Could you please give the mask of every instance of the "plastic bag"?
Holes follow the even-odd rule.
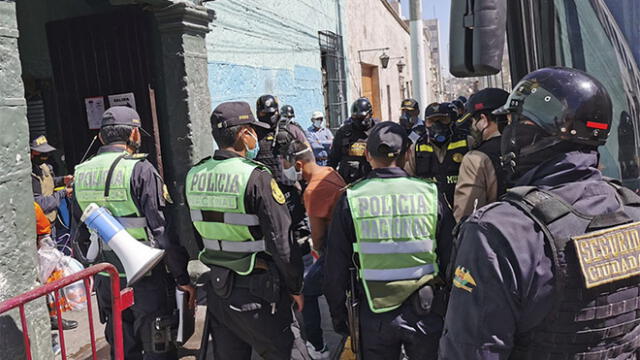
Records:
[[[80,262],[75,259],[68,256],[64,256],[60,251],[56,249],[56,245],[50,237],[46,237],[40,240],[40,248],[38,249],[39,269],[39,276],[41,283],[45,284],[55,281],[83,270],[84,268]],[[60,307],[62,311],[75,311],[82,310],[86,308],[87,295],[83,281],[78,281],[65,287],[60,290]],[[55,305],[53,295],[48,296],[51,311],[55,314]]]
[[[87,296],[83,281],[79,281],[69,285],[62,289],[62,294],[66,300],[70,310],[75,311],[83,310],[86,308]],[[60,266],[63,271],[65,277],[75,273],[82,271],[84,268],[80,262],[73,258],[64,255],[60,262]],[[91,288],[91,283],[88,287]]]
[[[57,249],[55,244],[51,237],[47,236],[39,240],[40,244],[38,251],[38,273],[39,279],[42,284],[45,284],[59,265],[60,261],[64,255]]]

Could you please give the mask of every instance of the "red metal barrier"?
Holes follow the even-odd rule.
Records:
[[[50,283],[44,285],[0,303],[0,315],[15,308],[19,308],[26,356],[28,360],[32,359],[27,323],[24,308],[25,304],[53,292],[54,294],[62,359],[67,359],[64,339],[59,290],[69,285],[82,280],[85,287],[91,340],[92,358],[97,360],[97,353],[93,323],[93,316],[91,300],[91,292],[89,278],[100,272],[108,272],[111,279],[113,330],[114,334],[114,352],[116,360],[124,360],[122,330],[122,312],[133,304],[133,289],[127,288],[121,291],[118,272],[112,264],[102,263],[90,267],[79,272]]]

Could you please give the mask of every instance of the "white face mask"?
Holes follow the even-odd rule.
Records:
[[[295,166],[291,166],[293,167],[283,169],[283,173],[286,178],[292,181],[298,181],[302,179],[302,173],[297,171],[296,172]]]
[[[312,123],[315,128],[320,129],[322,125],[323,121],[322,119],[317,119],[319,120],[312,120]]]

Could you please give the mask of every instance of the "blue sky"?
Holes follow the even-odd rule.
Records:
[[[423,19],[434,18],[438,18],[440,21],[440,48],[442,63],[441,65],[447,69],[449,60],[448,58],[449,24],[451,0],[422,0]],[[403,14],[407,19],[409,16],[409,0],[401,0],[403,10]]]

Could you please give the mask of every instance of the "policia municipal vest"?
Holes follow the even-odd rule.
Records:
[[[359,277],[362,282],[371,311],[378,313],[388,312],[399,307],[416,291],[435,278],[438,274],[435,233],[436,233],[438,196],[435,184],[416,178],[401,177],[385,179],[376,178],[363,180],[355,184],[347,190],[347,197],[355,228],[356,240],[353,251],[358,254],[359,266]]]
[[[638,276],[640,269],[640,198],[630,190],[612,183],[617,190],[619,199],[623,206],[618,212],[596,216],[588,216],[581,213],[552,193],[531,187],[520,187],[509,190],[503,199],[516,206],[536,222],[543,232],[553,265],[555,302],[549,315],[535,329],[516,335],[514,349],[510,359],[571,359],[594,360],[615,358],[640,347],[640,284]]]
[[[46,164],[41,164],[39,167],[41,171],[41,175],[38,175],[32,172],[32,177],[38,180],[40,184],[41,190],[41,194],[44,196],[50,196],[54,194],[54,188],[55,188],[53,175],[48,165]],[[56,219],[57,215],[57,209],[45,214],[48,220],[53,223]]]
[[[468,143],[465,135],[454,135],[451,140],[447,145],[447,150],[443,163],[439,162],[437,156],[434,152],[434,147],[430,144],[427,135],[420,138],[415,145],[415,162],[416,176],[423,178],[427,178],[436,181],[438,188],[445,196],[449,204],[453,204],[453,199],[456,185],[458,178],[460,165],[464,156],[468,150]]]
[[[258,253],[266,251],[265,241],[261,239],[255,239],[250,232],[250,227],[259,226],[260,220],[257,215],[247,213],[245,207],[245,193],[250,176],[256,167],[268,171],[262,165],[244,158],[238,157],[223,160],[205,159],[190,170],[187,176],[186,185],[187,189],[186,195],[194,226],[203,239],[204,247],[198,258],[206,265],[216,265],[230,269],[241,275],[247,275],[253,271]]]
[[[501,137],[494,137],[482,142],[475,150],[479,151],[485,154],[491,161],[494,168],[496,178],[497,182],[497,196],[500,197],[505,193],[507,188],[506,183],[507,174],[502,167],[500,159],[501,149]]]
[[[366,143],[368,136],[366,132],[354,129],[352,124],[346,124],[344,130],[344,135],[340,148],[341,158],[337,168],[338,172],[348,185],[364,177],[371,171],[371,167],[365,157]]]
[[[146,154],[138,154],[130,155],[125,152],[107,152],[98,155],[76,166],[75,170],[74,193],[80,207],[83,212],[90,203],[95,203],[100,206],[107,208],[133,238],[142,241],[148,241],[146,218],[142,215],[133,201],[133,197],[131,193],[131,177],[136,163],[146,158]],[[103,254],[108,262],[115,264],[122,276],[124,273],[122,264],[114,252],[105,247]]]

